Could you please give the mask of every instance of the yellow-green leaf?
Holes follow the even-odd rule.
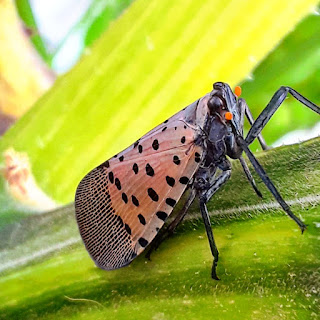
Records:
[[[309,13],[318,1],[259,1],[251,0],[217,1],[209,0],[201,1],[137,0],[131,6],[106,32],[73,70],[56,81],[55,85],[13,129],[1,141],[0,148],[2,152],[11,146],[17,151],[27,151],[37,181],[44,190],[57,201],[67,202],[72,200],[76,186],[83,175],[90,169],[122,149],[160,122],[210,90],[214,81],[226,81],[233,86],[247,76],[257,64],[296,24],[300,19]]]

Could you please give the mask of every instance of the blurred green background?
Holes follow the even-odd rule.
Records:
[[[1,121],[9,121],[11,127],[1,138],[0,145],[3,176],[0,181],[0,318],[7,319],[212,319],[319,319],[319,211],[320,143],[318,139],[261,153],[256,142],[252,147],[284,197],[308,224],[308,229],[302,238],[294,224],[275,205],[272,198],[256,177],[264,196],[263,200],[257,199],[245,180],[238,164],[233,162],[233,178],[214,198],[209,207],[221,255],[218,271],[222,281],[212,281],[209,276],[211,259],[205,233],[195,204],[188,219],[173,238],[163,244],[149,262],[141,256],[130,267],[112,272],[106,272],[96,268],[81,244],[73,214],[72,202],[77,184],[88,171],[124,148],[159,123],[209,91],[214,81],[226,81],[232,86],[241,85],[243,95],[256,118],[280,85],[289,85],[319,105],[320,104],[320,19],[317,1],[206,1],[107,0],[84,1],[63,6],[57,20],[53,20],[53,39],[45,34],[35,1],[18,0],[0,3],[0,91]],[[319,135],[319,117],[289,97],[262,133],[269,145],[291,144]],[[64,27],[63,19],[69,18],[74,22]],[[1,18],[1,13],[8,17],[8,22]],[[76,14],[76,6],[84,8]]]

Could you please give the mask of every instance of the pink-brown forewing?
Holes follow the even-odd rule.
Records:
[[[198,104],[193,104],[188,107],[151,131],[125,150],[94,169],[83,178],[78,187],[75,198],[76,216],[80,232],[87,249],[95,262],[99,267],[109,270],[124,266],[131,262],[153,239],[172,211],[198,167],[201,158],[202,148],[194,142],[198,135],[199,115]]]

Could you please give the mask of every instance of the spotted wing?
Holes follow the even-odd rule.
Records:
[[[199,132],[195,129],[196,105],[194,105],[192,110],[178,114],[150,132],[134,144],[116,156],[94,169],[82,179],[78,187],[75,198],[76,216],[81,236],[90,255],[99,267],[109,270],[122,267],[130,263],[153,239],[172,211],[198,167],[201,159],[202,147],[195,143]]]

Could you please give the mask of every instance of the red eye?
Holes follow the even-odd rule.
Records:
[[[238,97],[240,97],[242,90],[240,86],[236,86],[234,90],[235,95]]]
[[[225,119],[230,121],[231,119],[232,121],[233,116],[234,115],[230,112],[226,112],[225,115]]]

